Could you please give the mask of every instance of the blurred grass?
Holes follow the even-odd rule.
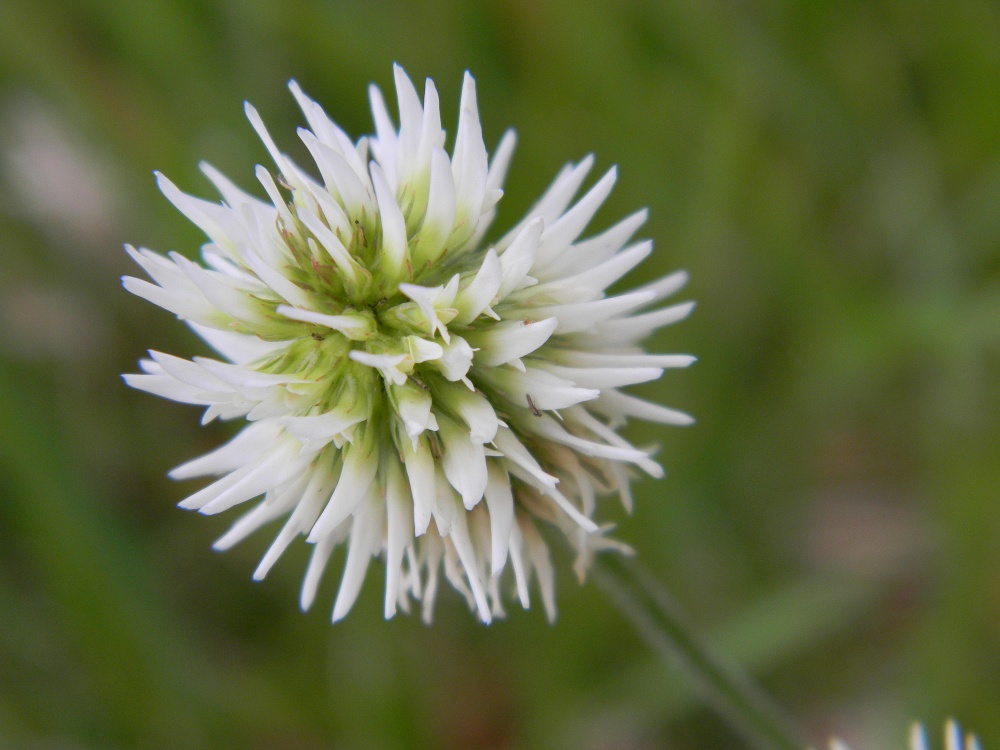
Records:
[[[261,585],[249,581],[267,534],[222,557],[208,550],[229,519],[197,518],[172,507],[187,491],[164,478],[166,469],[218,442],[227,428],[199,429],[195,411],[127,391],[118,379],[149,346],[186,355],[202,350],[169,316],[122,293],[116,276],[131,271],[119,245],[125,241],[193,254],[202,240],[156,192],[149,172],[160,168],[190,192],[212,195],[196,164],[206,158],[247,188],[265,154],[242,117],[241,100],[253,100],[284,147],[292,149],[299,117],[283,84],[293,76],[355,137],[370,128],[364,87],[370,80],[391,91],[391,61],[401,62],[414,79],[436,78],[446,126],[453,129],[462,70],[476,74],[488,146],[511,124],[520,138],[497,227],[514,222],[564,162],[594,151],[599,169],[619,163],[622,179],[594,227],[646,205],[657,249],[633,283],[682,267],[691,270],[695,316],[652,342],[663,351],[691,351],[702,361],[643,391],[699,417],[691,430],[634,427],[638,442],[660,442],[668,479],[638,485],[636,512],[619,530],[733,659],[750,669],[821,739],[832,730],[871,748],[919,715],[932,725],[953,713],[992,746],[1000,742],[1000,111],[1000,11],[990,2],[568,2],[405,3],[160,0],[126,4],[89,0],[3,0],[0,23],[0,154],[24,148],[23,121],[49,121],[104,177],[69,197],[0,159],[0,743],[10,747],[429,747],[738,747],[650,657],[597,592],[562,576],[555,628],[535,610],[482,629],[454,596],[444,596],[431,629],[410,618],[381,622],[377,565],[351,618],[332,628],[322,606],[305,616],[294,607],[305,553],[299,548]],[[106,199],[85,221],[64,209],[92,191]]]

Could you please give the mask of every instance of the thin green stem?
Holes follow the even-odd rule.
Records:
[[[739,734],[755,747],[765,750],[801,750],[807,746],[799,731],[765,693],[747,677],[721,661],[697,632],[669,592],[632,558],[608,555],[597,559],[591,570],[594,581],[608,596],[645,642],[671,666],[683,672],[696,692]]]

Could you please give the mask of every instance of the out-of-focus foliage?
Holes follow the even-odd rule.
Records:
[[[635,513],[617,532],[682,600],[724,653],[754,674],[806,725],[817,745],[833,730],[859,748],[899,735],[914,716],[935,725],[952,713],[992,747],[1000,743],[1000,43],[1000,9],[989,1],[607,2],[564,0],[470,3],[291,0],[2,0],[0,21],[0,746],[16,748],[739,747],[643,647],[598,591],[565,575],[559,586],[560,618],[553,628],[536,609],[486,628],[475,623],[455,595],[443,596],[430,629],[411,617],[382,622],[376,567],[354,613],[335,627],[321,605],[305,616],[296,607],[304,544],[257,586],[249,578],[268,535],[221,556],[208,549],[231,518],[198,518],[173,507],[190,489],[167,481],[165,470],[219,442],[229,428],[200,429],[195,410],[127,391],[117,373],[132,370],[144,347],[195,354],[204,347],[165,313],[123,293],[116,277],[129,271],[122,241],[193,255],[203,240],[156,191],[150,171],[160,168],[187,191],[213,196],[196,163],[205,158],[248,188],[265,153],[242,116],[241,100],[253,100],[284,147],[298,154],[293,129],[302,119],[284,85],[293,76],[355,137],[368,131],[367,82],[391,89],[391,61],[436,80],[452,130],[463,68],[476,74],[488,144],[512,124],[521,135],[497,226],[509,226],[565,162],[595,151],[599,167],[619,163],[622,179],[595,228],[644,205],[657,250],[640,271],[650,278],[682,266],[692,273],[693,319],[657,337],[663,349],[699,354],[698,366],[668,375],[644,394],[696,414],[699,424],[687,430],[635,427],[639,442],[660,442],[668,478],[639,484]]]

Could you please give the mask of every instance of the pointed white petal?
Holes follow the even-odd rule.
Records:
[[[539,255],[539,263],[543,265],[556,256],[566,251],[566,249],[580,234],[609,194],[617,179],[617,169],[613,167],[602,178],[580,201],[553,223],[548,225],[543,235]]]
[[[524,226],[507,249],[500,255],[502,280],[497,296],[502,300],[522,285],[534,265],[545,222],[541,219],[535,219]]]
[[[494,250],[490,247],[485,256],[482,265],[471,283],[457,294],[453,305],[459,312],[452,322],[456,325],[466,325],[472,322],[492,303],[500,288],[502,281],[502,266]]]
[[[329,534],[356,510],[364,500],[374,481],[378,466],[378,462],[369,445],[360,442],[344,449],[343,467],[337,486],[323,511],[310,532],[307,541],[316,542]]]
[[[555,331],[560,322],[554,317],[532,322],[518,320],[501,322],[482,330],[465,334],[471,346],[479,350],[474,355],[474,362],[479,366],[492,367],[502,365],[525,356],[534,352],[546,342]]]
[[[583,303],[541,306],[519,310],[519,317],[544,318],[554,316],[559,319],[558,333],[563,334],[586,331],[606,321],[614,316],[624,314],[647,304],[655,298],[654,290],[633,292],[603,299]]]
[[[232,525],[228,531],[213,544],[213,549],[220,551],[226,551],[271,521],[290,511],[298,501],[309,478],[309,474],[303,474],[292,481],[290,488],[269,492],[265,500],[252,510],[242,516]]]
[[[381,91],[373,84],[369,89],[369,95],[377,137],[370,142],[376,158],[381,166],[388,182],[394,192],[397,182],[396,153],[397,134],[390,118]]]
[[[456,205],[455,228],[450,239],[455,247],[461,246],[476,230],[481,216],[488,169],[488,157],[483,139],[476,98],[475,81],[467,71],[463,83],[455,148],[452,164],[455,185]]]
[[[347,615],[357,598],[372,556],[378,552],[385,506],[379,497],[369,496],[359,511],[355,514],[350,533],[348,552],[342,579],[332,614],[332,621],[337,622]]]
[[[387,182],[386,177],[378,165],[373,162],[370,167],[381,223],[381,252],[379,261],[384,272],[391,281],[401,279],[408,252],[405,220],[396,201],[393,190]]]
[[[245,465],[255,463],[264,452],[272,446],[280,434],[282,428],[278,422],[269,419],[249,424],[227,443],[209,453],[174,468],[168,474],[172,479],[179,480],[211,475],[224,475]]]
[[[503,135],[494,153],[489,166],[486,187],[487,191],[498,190],[502,188],[514,149],[517,141],[516,134],[513,130],[507,130]]]
[[[485,493],[485,497],[490,516],[491,534],[491,568],[493,576],[499,576],[506,562],[514,513],[514,501],[509,477],[500,462],[492,460],[488,462],[488,481]]]
[[[404,458],[404,464],[413,500],[414,516],[414,532],[416,536],[421,536],[427,531],[435,499],[436,488],[434,472],[434,458],[424,437],[411,446],[410,441],[404,441],[400,448]]]
[[[599,399],[592,404],[593,409],[608,416],[619,420],[628,417],[634,417],[648,421],[683,426],[693,424],[695,420],[688,414],[612,390],[603,391]]]
[[[546,616],[550,623],[554,622],[556,615],[554,592],[554,572],[549,554],[548,548],[532,522],[527,520],[522,517],[520,527],[523,536],[525,548],[530,558],[540,588]]]
[[[486,460],[482,445],[472,441],[467,430],[450,419],[439,418],[439,434],[444,445],[443,466],[446,477],[450,483],[461,496],[466,509],[470,510],[482,499],[487,483],[487,475]]]
[[[386,506],[387,520],[386,543],[386,568],[385,619],[391,618],[395,613],[400,593],[400,583],[404,551],[413,540],[414,534],[412,504],[402,468],[398,462],[390,460],[386,465]]]
[[[314,524],[327,500],[335,488],[336,480],[331,468],[327,466],[316,465],[309,476],[308,482],[296,507],[259,564],[253,575],[253,579],[257,581],[263,580],[271,568],[295,538],[301,534],[305,534]]]
[[[351,315],[329,315],[296,308],[285,305],[279,305],[276,309],[277,313],[289,319],[320,325],[340,332],[352,339],[358,340],[365,338],[367,334],[374,331],[372,323],[369,319],[359,314]]]
[[[449,158],[443,148],[436,146],[431,153],[430,181],[427,207],[418,237],[419,241],[415,249],[415,259],[418,265],[434,262],[441,254],[454,227],[456,215],[456,187]]]
[[[689,315],[695,306],[695,302],[686,302],[651,312],[606,321],[600,324],[596,332],[600,343],[622,342],[627,343],[642,340],[656,329],[684,319]]]
[[[594,160],[592,155],[589,155],[576,165],[567,164],[557,175],[553,182],[541,198],[529,211],[522,221],[506,234],[497,244],[498,250],[506,249],[525,226],[534,219],[541,218],[546,225],[553,223],[562,215],[591,169]]]
[[[266,341],[251,335],[211,328],[192,322],[188,322],[189,327],[218,352],[236,364],[247,364],[274,354],[287,346],[288,342],[278,342]]]
[[[487,600],[468,529],[466,513],[458,509],[454,516],[455,520],[451,528],[450,538],[454,545],[466,573],[480,618],[487,624],[491,622],[492,616]]]

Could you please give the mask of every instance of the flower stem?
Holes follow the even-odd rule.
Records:
[[[595,561],[591,570],[593,579],[635,629],[640,637],[672,667],[680,669],[705,702],[754,747],[762,749],[801,750],[807,746],[799,731],[765,693],[746,676],[723,663],[700,636],[669,592],[634,560],[623,556],[605,555]]]

